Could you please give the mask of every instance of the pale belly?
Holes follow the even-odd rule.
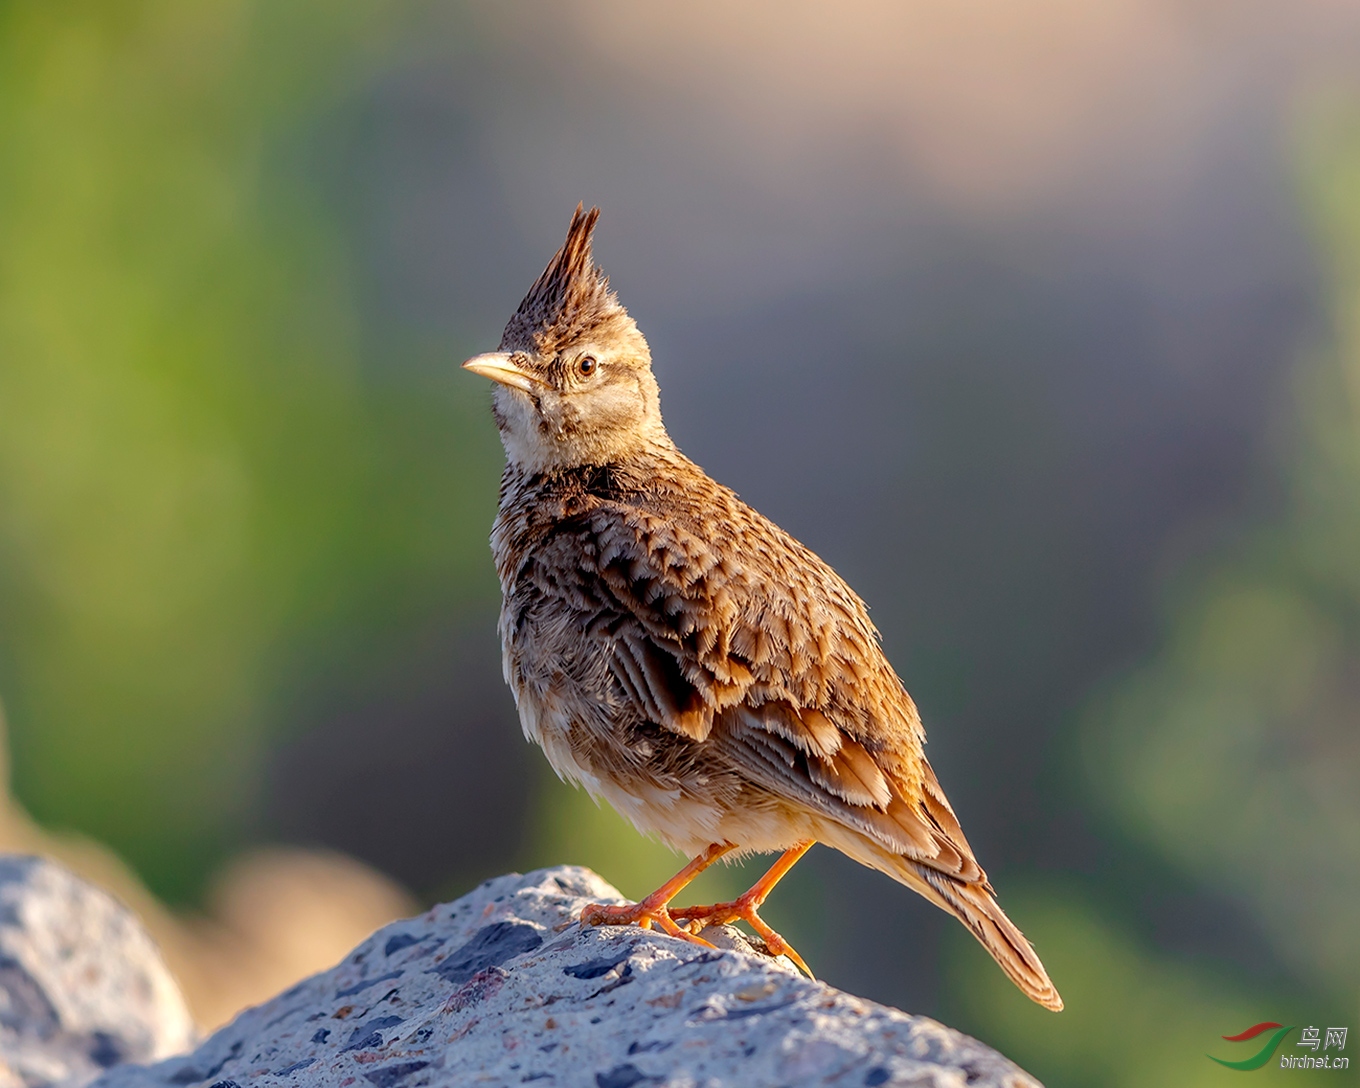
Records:
[[[583,722],[583,704],[580,692],[570,693],[570,683],[537,683],[522,676],[514,663],[513,648],[506,646],[505,677],[513,693],[526,737],[541,747],[558,776],[608,803],[642,834],[653,836],[680,853],[693,857],[715,843],[732,843],[738,847],[738,854],[779,852],[817,835],[814,820],[807,811],[746,783],[729,771],[700,766],[689,775],[660,775],[646,765],[607,756],[592,758],[591,750],[600,751],[601,744],[584,744],[577,740],[591,727]],[[693,743],[676,737],[674,745]]]

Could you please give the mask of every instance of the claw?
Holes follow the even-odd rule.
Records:
[[[772,956],[787,956],[808,978],[816,978],[803,959],[785,939],[759,917],[757,909],[763,896],[753,895],[748,892],[734,901],[706,906],[683,907],[670,911],[671,919],[685,919],[688,932],[695,933],[710,925],[724,925],[739,920],[747,922],[763,941]]]
[[[774,930],[754,916],[754,911],[753,916],[746,919],[757,931],[764,941],[772,956],[786,956],[810,979],[815,981],[815,977],[803,959],[791,945]]]
[[[716,947],[693,931],[677,925],[665,905],[651,902],[649,897],[637,903],[622,905],[590,904],[581,911],[580,925],[587,926],[635,924],[644,929],[650,929],[654,923],[668,935],[710,948]]]

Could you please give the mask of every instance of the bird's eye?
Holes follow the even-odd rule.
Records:
[[[593,356],[585,355],[580,358],[577,363],[577,370],[580,376],[585,377],[589,377],[595,373],[598,365],[597,361]]]

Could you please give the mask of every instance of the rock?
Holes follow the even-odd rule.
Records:
[[[195,1041],[194,1026],[179,991],[149,936],[131,913],[116,900],[51,861],[20,855],[0,855],[0,1086],[76,1088],[116,1063],[156,1061],[187,1048]]]
[[[113,1068],[95,1083],[96,1088],[245,1088],[250,1085],[343,1088],[415,1088],[483,1083],[620,1088],[654,1085],[901,1085],[973,1088],[1037,1086],[1037,1082],[995,1051],[938,1023],[853,997],[799,976],[788,963],[754,953],[736,930],[707,931],[726,947],[716,951],[633,927],[582,929],[575,920],[586,901],[618,899],[618,892],[586,869],[565,867],[493,879],[462,899],[379,930],[337,966],[244,1013],[190,1054],[150,1066]]]
[[[330,966],[376,928],[419,909],[413,897],[387,876],[351,857],[331,851],[282,845],[255,846],[230,858],[212,874],[205,891],[204,911],[177,912],[160,902],[129,867],[106,846],[69,831],[53,832],[39,826],[14,798],[10,789],[7,732],[0,700],[0,854],[40,855],[61,863],[83,879],[103,888],[133,911],[158,948],[197,1024],[216,1029],[246,1007],[267,999],[297,979]]]

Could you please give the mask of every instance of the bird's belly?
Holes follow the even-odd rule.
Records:
[[[515,654],[506,646],[506,678],[514,694],[525,736],[541,747],[557,775],[609,804],[643,834],[654,836],[673,849],[693,857],[714,843],[731,842],[743,853],[778,852],[815,835],[804,810],[779,800],[700,758],[691,761],[688,771],[671,761],[664,772],[637,759],[637,753],[599,724],[607,717],[604,705],[594,704],[568,681],[539,683],[515,667]],[[671,745],[694,745],[687,738],[669,737]]]

